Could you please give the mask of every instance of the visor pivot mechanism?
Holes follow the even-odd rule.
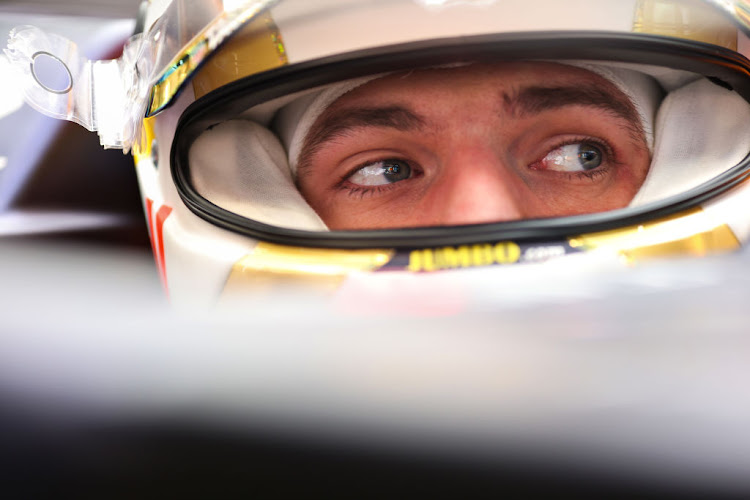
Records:
[[[64,62],[55,55],[45,51],[39,51],[31,55],[30,72],[37,84],[49,92],[55,94],[67,94],[72,88],[73,82],[73,78],[70,70]],[[42,81],[50,77],[55,81],[59,81],[61,76],[67,77],[65,81],[67,82],[64,88],[57,89],[47,85]],[[45,70],[38,67],[44,64],[43,60],[48,58],[56,63],[55,67],[47,69],[57,73],[52,75],[46,75],[42,74]],[[62,76],[60,71],[66,73]]]
[[[147,59],[140,57],[147,49],[149,38],[136,34],[126,44],[121,58],[113,60],[92,61],[82,56],[75,43],[57,35],[45,32],[33,26],[19,26],[11,31],[5,53],[18,74],[25,100],[35,109],[51,117],[75,122],[89,130],[98,132],[103,147],[121,149],[127,153],[138,135],[145,110],[148,93],[148,79],[143,75],[149,75]]]

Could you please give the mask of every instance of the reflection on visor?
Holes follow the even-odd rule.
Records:
[[[737,36],[732,19],[747,27],[747,1],[722,0],[580,0],[575,9],[557,0],[506,0],[502,2],[425,2],[413,0],[393,0],[386,2],[365,2],[353,0],[314,2],[270,0],[166,0],[148,3],[146,30],[132,37],[120,59],[109,61],[88,61],[70,41],[26,26],[13,30],[7,49],[10,58],[25,77],[26,100],[35,108],[51,116],[76,122],[91,130],[99,131],[102,145],[127,150],[138,140],[143,119],[156,114],[168,106],[185,85],[219,48],[244,25],[254,20],[268,24],[266,48],[251,47],[237,74],[228,73],[210,84],[210,88],[286,63],[289,48],[291,63],[302,62],[350,51],[437,38],[509,32],[597,30],[659,34],[704,41],[726,47],[737,48]],[[71,86],[51,91],[34,78],[33,61],[40,54],[46,54],[63,62],[71,78]],[[281,34],[289,42],[287,47],[281,44]],[[269,57],[275,61],[260,61]]]
[[[29,26],[18,27],[11,32],[6,52],[9,58],[25,78],[25,96],[28,103],[38,110],[53,117],[73,121],[92,131],[98,131],[103,146],[119,148],[128,151],[137,137],[144,117],[154,114],[165,107],[212,52],[227,38],[278,0],[253,0],[225,2],[216,2],[208,0],[173,0],[159,18],[152,21],[145,32],[134,35],[127,43],[119,60],[91,61],[79,53],[77,46],[69,40]],[[48,86],[41,85],[33,64],[40,53],[60,61],[70,75],[70,85],[62,91],[51,92]]]

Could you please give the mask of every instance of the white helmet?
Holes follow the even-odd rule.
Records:
[[[750,11],[745,1],[657,0],[397,0],[256,1],[156,0],[144,3],[140,28],[118,60],[90,62],[70,42],[27,26],[13,31],[7,53],[27,77],[26,100],[41,111],[99,131],[103,145],[133,152],[157,264],[172,299],[180,304],[213,303],[281,285],[305,285],[341,297],[380,301],[397,290],[431,303],[440,286],[491,288],[511,264],[528,264],[521,273],[544,272],[552,264],[586,266],[598,256],[617,261],[664,255],[698,255],[737,248],[749,237],[750,215],[745,213],[750,145],[750,46],[745,35]],[[41,57],[63,65],[67,74],[62,85],[43,81],[34,67]]]

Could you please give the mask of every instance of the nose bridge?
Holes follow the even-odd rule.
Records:
[[[522,200],[523,196],[523,183],[511,165],[504,151],[498,151],[490,145],[481,143],[477,144],[466,143],[453,149],[444,159],[441,169],[439,184],[436,189],[437,201],[442,209],[444,224],[466,224],[503,221],[521,219],[524,215]]]

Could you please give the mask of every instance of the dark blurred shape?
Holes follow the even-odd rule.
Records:
[[[186,425],[168,420],[144,423],[111,422],[69,427],[53,425],[33,413],[12,415],[3,412],[0,421],[4,429],[0,444],[7,461],[0,477],[6,476],[4,492],[14,498],[56,498],[60,497],[126,499],[137,498],[225,498],[237,496],[259,498],[563,498],[725,498],[716,489],[645,482],[622,475],[588,471],[574,465],[567,470],[560,463],[509,459],[491,461],[471,460],[411,450],[387,451],[350,446],[329,439],[278,435],[259,428],[241,433]]]
[[[35,235],[34,238],[58,238],[91,242],[107,242],[150,249],[147,228],[144,217],[132,157],[124,154],[119,150],[103,150],[99,144],[98,136],[73,123],[63,122],[53,140],[49,143],[31,175],[13,202],[13,209],[23,210],[101,212],[122,216],[123,223],[116,226],[77,231],[52,232],[45,235]]]

